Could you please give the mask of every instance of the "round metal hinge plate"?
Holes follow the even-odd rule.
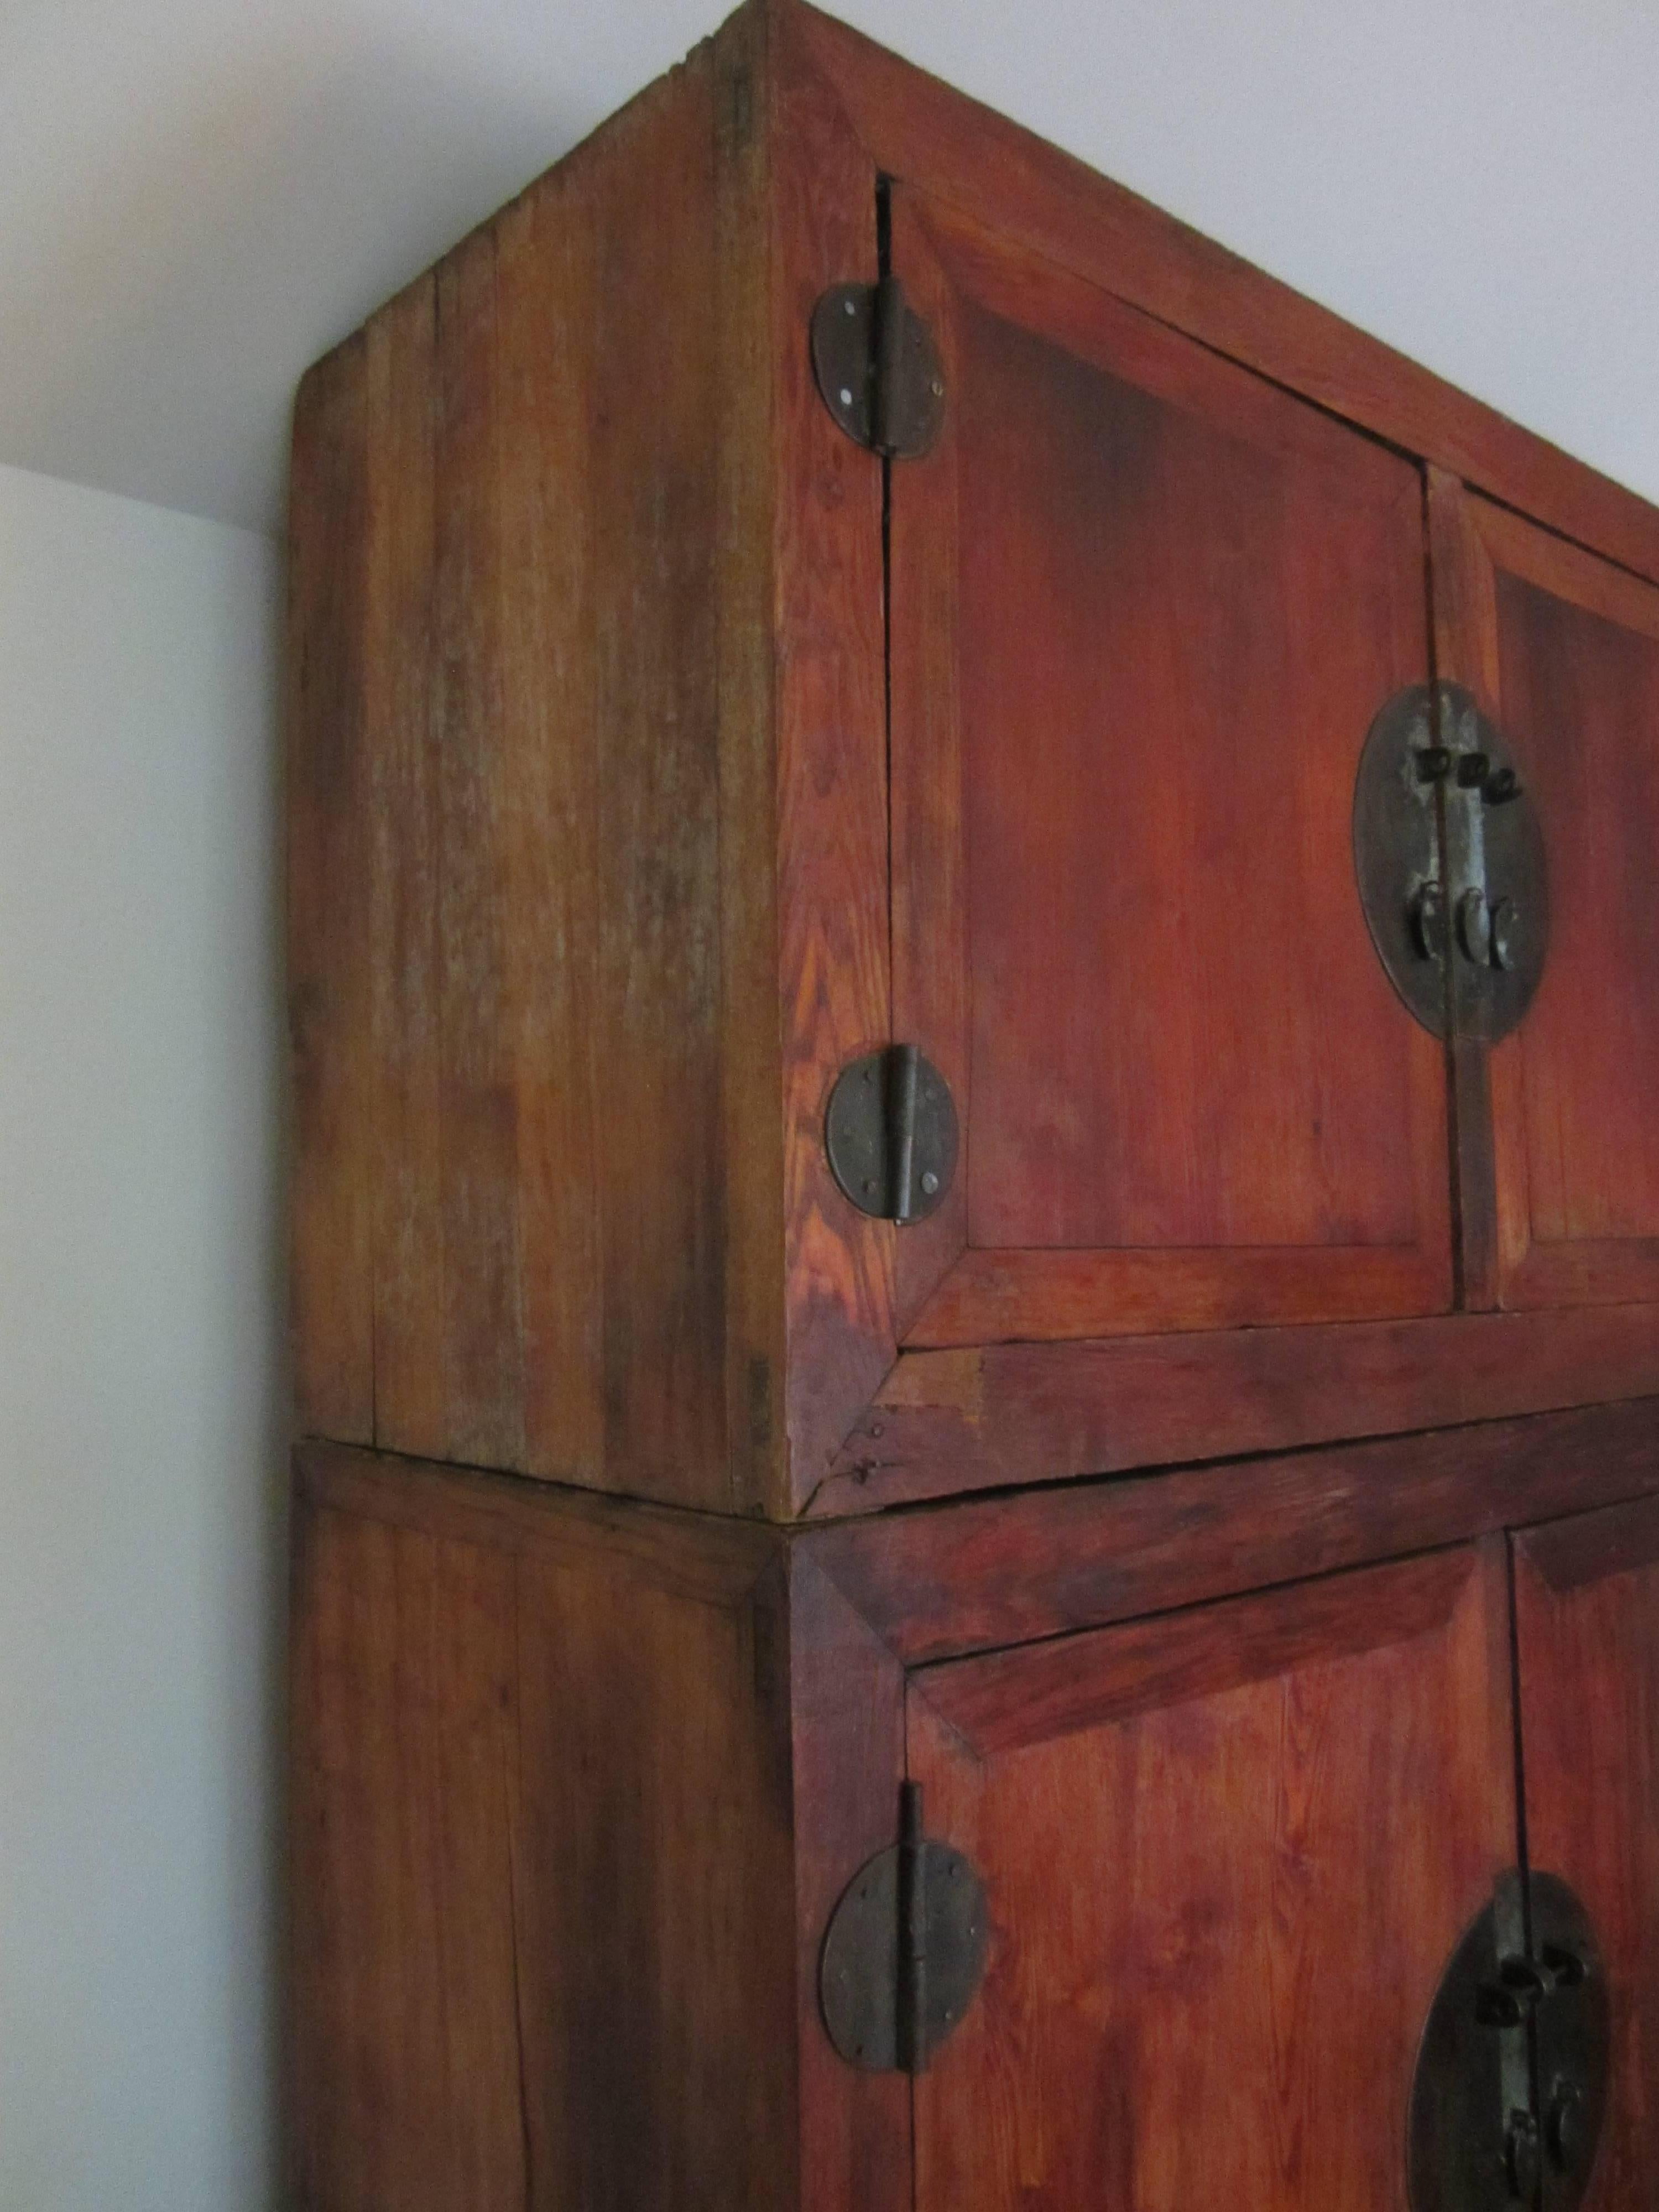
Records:
[[[878,285],[850,283],[833,286],[819,298],[811,318],[811,346],[815,376],[823,404],[840,427],[860,446],[892,459],[920,459],[934,446],[943,424],[945,403],[945,374],[932,333],[925,321],[910,308],[898,279],[890,276]]]
[[[902,1847],[893,1845],[866,1862],[842,1895],[826,1929],[820,1958],[820,2007],[825,2028],[837,2052],[848,2064],[870,2071],[895,2071],[905,2063],[901,2048],[899,1913]],[[926,1844],[921,1887],[924,1916],[925,1985],[916,2035],[915,2064],[919,2067],[950,2037],[971,2004],[982,1977],[988,1943],[987,1904],[983,1885],[970,1862],[950,1846],[931,1841]]]
[[[959,1147],[959,1123],[950,1089],[940,1072],[913,1047],[900,1044],[860,1058],[844,1067],[831,1091],[825,1115],[825,1146],[830,1167],[842,1193],[864,1213],[907,1226],[925,1219],[942,1204],[955,1176]]]
[[[1413,686],[1394,697],[1376,717],[1363,749],[1354,793],[1352,833],[1357,884],[1367,926],[1383,969],[1405,1006],[1430,1031],[1492,1044],[1522,1021],[1542,979],[1551,920],[1544,845],[1537,816],[1501,733],[1466,689],[1449,684]]]

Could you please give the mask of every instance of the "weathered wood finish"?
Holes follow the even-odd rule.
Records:
[[[1659,525],[1641,504],[1035,141],[789,0],[753,0],[726,30],[401,296],[306,380],[295,425],[290,915],[298,1131],[294,1281],[297,1391],[305,1431],[776,1519],[908,1497],[1637,1394],[1653,1387],[1650,1330],[1630,1316],[1587,1336],[1566,1306],[1659,1298],[1646,1139],[1625,1124],[1650,1042],[1639,1014],[1616,1097],[1568,1036],[1540,1053],[1520,1110],[1522,1048],[1452,1054],[1449,1179],[1443,1072],[1364,955],[1334,823],[1367,690],[1422,672],[1409,465],[1332,416],[1427,463],[1436,663],[1499,689],[1489,549],[1526,534],[1464,479],[1630,568],[1659,576]],[[1032,759],[1031,805],[1077,865],[1045,870],[1080,933],[1116,945],[1150,1008],[1190,1005],[1190,1085],[1176,1031],[1148,1031],[1147,1097],[1124,1092],[1122,1018],[1094,1036],[1050,1159],[1025,1085],[1077,1031],[1056,970],[1028,1000],[971,984],[1024,958],[1018,867],[966,866],[969,841],[1019,831],[991,772],[969,566],[945,556],[990,462],[968,455],[980,371],[962,350],[982,295],[1004,320],[1094,364],[1113,407],[1230,453],[1203,473],[1214,518],[1260,465],[1299,487],[1297,605],[1333,564],[1309,552],[1357,483],[1376,482],[1375,520],[1337,550],[1370,623],[1284,646],[1290,690],[1343,734],[1298,789],[1310,830],[1262,902],[1239,896],[1237,838],[1208,839],[1236,923],[1182,951],[1156,902],[1117,916],[1057,751]],[[891,592],[883,574],[884,470],[838,432],[814,392],[804,328],[823,284],[876,273],[878,176],[893,184],[891,252],[937,322],[957,391],[938,453],[893,474]],[[901,1234],[859,1217],[832,1187],[820,1141],[824,1098],[844,1060],[899,1033],[923,1036],[969,1108],[960,1188],[927,1228]],[[1650,604],[1634,580],[1536,532],[1571,605]],[[1393,1324],[1452,1302],[1536,1310],[1525,1343]],[[1146,864],[1180,869],[1186,817],[1160,775],[1141,811]],[[1283,932],[1335,963],[1317,993],[1341,1029],[1303,1021]],[[1058,727],[1087,704],[1082,667],[1048,653]],[[1560,983],[1567,1027],[1606,994]],[[1199,1072],[1252,1110],[1209,1115]],[[1201,502],[1176,576],[1202,570]],[[1626,896],[1583,928],[1632,932]],[[1133,1333],[1174,1333],[1142,1361]],[[1284,987],[1251,994],[1253,962]]]
[[[1609,2112],[1587,2212],[1622,2212],[1650,2201],[1659,2106],[1659,1504],[1651,1498],[1527,1531],[1516,1542],[1516,1599],[1528,1851],[1533,1867],[1565,1876],[1589,1909],[1608,1966],[1613,2026]]]
[[[779,1531],[331,1446],[300,1454],[294,1650],[294,1996],[299,2203],[436,2212],[459,2200],[511,2207],[761,2204],[819,2212],[908,2212],[912,2121],[907,2084],[845,2067],[822,2033],[816,1996],[818,1947],[832,1907],[859,1865],[892,1839],[911,1692],[911,1757],[944,1713],[954,1735],[928,1818],[948,1822],[962,1742],[977,1743],[993,1781],[1028,1738],[1048,1768],[1045,1802],[1097,1802],[1083,1767],[1131,1707],[1165,1713],[1242,1693],[1435,1632],[1469,1578],[1468,1546],[1515,1523],[1607,1500],[1659,1498],[1659,1416],[1649,1403],[1124,1483],[1079,1486]],[[1376,1802],[1358,1782],[1319,1792],[1317,1860],[1387,1869],[1359,1841],[1337,1850],[1332,1820],[1363,1822]],[[1209,1786],[1168,1747],[1141,1811]],[[1545,1788],[1550,1709],[1528,1710],[1528,1792]],[[1445,1845],[1457,1865],[1487,1831],[1486,1802]],[[1391,1674],[1382,1698],[1404,1727],[1425,1710]],[[1024,1941],[1051,1940],[1042,1912],[1001,1906]],[[1246,1777],[1229,1802],[1259,1840],[1261,1807]],[[1462,1775],[1488,1740],[1470,1705]],[[1319,1955],[1314,1923],[1289,1941]]]
[[[301,1424],[313,1431],[620,1488],[752,1507],[767,1485],[781,1333],[775,1267],[758,1264],[782,1202],[777,1079],[769,653],[752,643],[769,621],[767,392],[763,136],[749,23],[634,105],[311,374],[299,401],[293,543],[297,672],[293,698],[295,1006],[301,1069],[295,1283]]]
[[[1348,1437],[1391,1434],[1659,1394],[1659,1306],[1628,1305],[1554,1314],[1496,1314],[1304,1329],[1264,1329],[1061,1345],[1019,1345],[904,1354],[806,1510],[829,1517],[932,1496],[1035,1480],[1269,1452]]]
[[[299,1462],[293,1681],[294,2059],[296,2201],[305,2212],[568,2212],[702,2211],[712,2199],[753,2212],[781,2212],[798,2197],[787,1656],[763,1540],[716,1523],[642,1520],[547,1492],[546,1502],[368,1455],[313,1447]]]

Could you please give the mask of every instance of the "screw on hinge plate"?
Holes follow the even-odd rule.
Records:
[[[955,1107],[945,1079],[912,1044],[900,1044],[857,1060],[842,1071],[831,1092],[826,1113],[825,1141],[830,1164],[842,1192],[863,1212],[903,1226],[923,1220],[943,1202],[954,1177],[960,1138]]]
[[[983,1972],[988,1929],[985,1891],[970,1863],[958,1852],[924,1834],[921,1786],[907,1781],[902,1787],[899,1840],[860,1866],[843,1893],[828,1923],[820,1958],[820,2007],[826,2031],[842,2058],[864,2070],[921,2073],[970,2007]]]
[[[811,349],[815,375],[824,404],[841,428],[859,444],[885,457],[918,459],[933,446],[943,423],[945,392],[944,374],[933,336],[925,321],[910,308],[899,278],[889,275],[875,285],[844,284],[830,288],[817,302],[811,320]]]

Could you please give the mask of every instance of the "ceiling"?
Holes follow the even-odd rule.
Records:
[[[288,400],[305,365],[716,23],[720,0],[0,0],[0,459],[260,530],[279,527]],[[1659,9],[1651,0],[842,0],[848,19],[1120,179],[1651,497],[1659,498]]]

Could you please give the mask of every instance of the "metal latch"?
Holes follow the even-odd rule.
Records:
[[[1432,1032],[1493,1042],[1521,1021],[1542,978],[1551,920],[1544,848],[1537,817],[1499,732],[1464,688],[1447,684],[1409,688],[1389,702],[1373,722],[1362,754],[1353,806],[1354,860],[1363,909],[1379,958],[1404,1004]]]
[[[970,2007],[982,1976],[987,1945],[987,1912],[983,1886],[970,1863],[959,1852],[924,1835],[921,1785],[908,1781],[901,1786],[900,1842],[868,1860],[850,1881],[830,1919],[820,1957],[820,2007],[826,2031],[842,2058],[865,2070],[921,2073]]]
[[[827,1105],[825,1146],[831,1170],[842,1193],[863,1212],[906,1226],[927,1218],[944,1200],[955,1174],[959,1143],[957,1116],[945,1077],[911,1044],[899,1044],[849,1063],[836,1080]]]
[[[910,308],[899,278],[890,274],[875,285],[834,285],[819,298],[811,318],[811,349],[815,375],[824,404],[841,428],[859,444],[885,457],[915,459],[925,454],[937,440],[943,421],[946,386],[937,349],[927,323]]]
[[[1573,2212],[1589,2188],[1606,2111],[1610,2033],[1607,1977],[1592,1923],[1569,1885],[1552,1875],[1529,1876],[1530,1942],[1520,1874],[1510,1871],[1497,1883],[1492,1900],[1467,1930],[1448,1963],[1423,2033],[1413,2084],[1409,2139],[1409,2192],[1413,2212],[1506,2212],[1541,2203],[1547,2212]]]

